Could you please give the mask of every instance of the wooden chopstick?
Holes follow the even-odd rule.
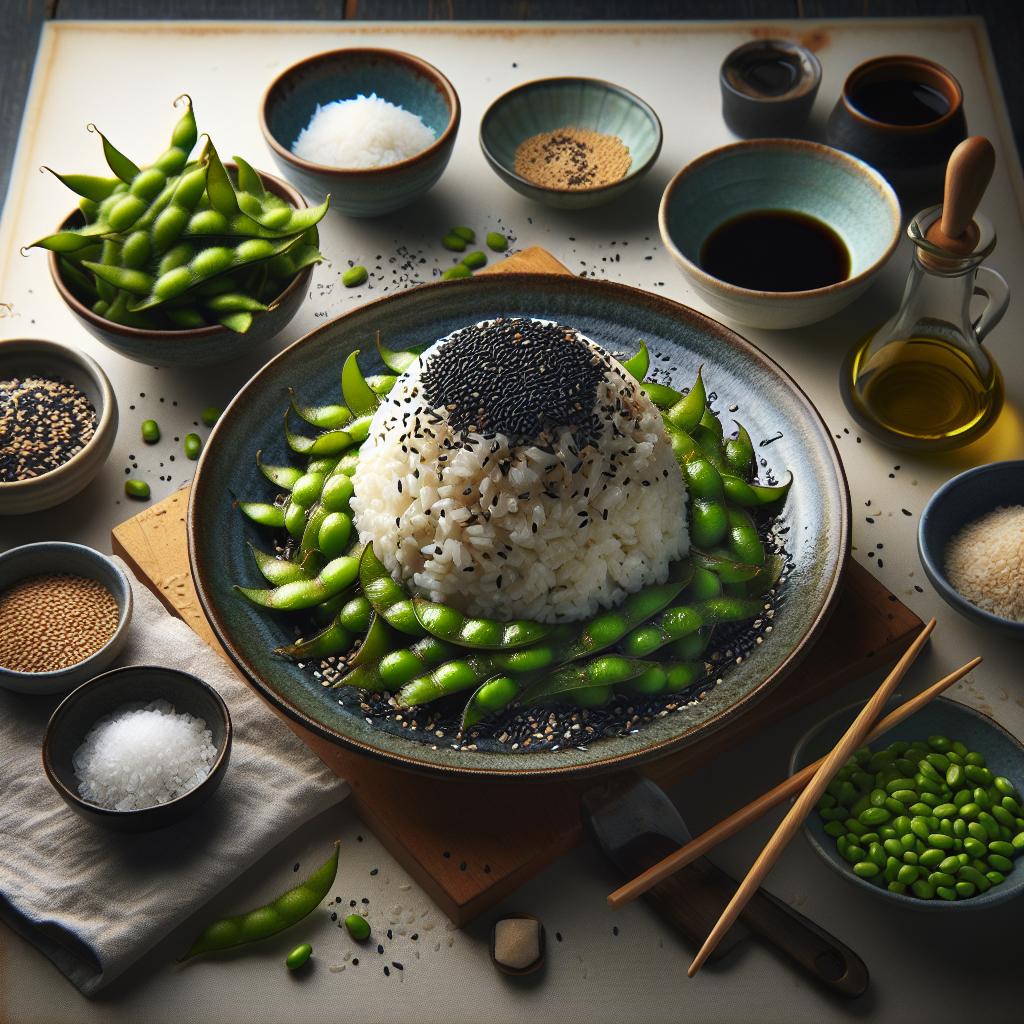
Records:
[[[718,823],[607,896],[608,904],[615,908],[625,905],[643,894],[673,873],[685,867],[771,810],[802,790],[825,761],[823,756]],[[869,743],[911,716],[970,672],[982,661],[982,657],[976,657],[902,704],[877,723],[865,739],[865,743]]]
[[[889,697],[919,653],[936,624],[934,617],[924,628],[866,704],[797,798],[737,889],[688,969],[688,976],[694,977],[709,956],[732,925],[820,798],[828,784],[850,756],[862,743]]]

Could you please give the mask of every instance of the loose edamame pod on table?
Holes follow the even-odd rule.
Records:
[[[244,914],[225,918],[212,923],[203,930],[179,962],[201,955],[263,940],[277,934],[306,917],[325,899],[336,877],[339,857],[340,842],[336,842],[331,857],[301,884],[291,889],[269,904]]]

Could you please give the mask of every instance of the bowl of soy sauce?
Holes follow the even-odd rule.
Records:
[[[849,74],[829,119],[825,135],[829,144],[865,160],[884,175],[910,210],[942,201],[945,170],[951,152],[967,135],[962,89],[956,78],[946,68],[919,56],[891,55],[874,58],[855,67]]]
[[[659,228],[664,245],[698,296],[729,319],[745,325],[779,330],[818,322],[834,315],[864,292],[888,260],[899,241],[901,222],[900,203],[887,181],[864,162],[823,144],[797,139],[774,138],[742,141],[707,152],[682,169],[667,185],[659,211]]]

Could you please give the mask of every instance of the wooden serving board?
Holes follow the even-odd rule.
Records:
[[[489,783],[418,775],[345,750],[317,736],[273,709],[333,771],[350,782],[355,809],[366,824],[455,924],[462,926],[516,889],[582,840],[579,798],[584,782]],[[665,786],[724,752],[770,723],[896,659],[922,621],[860,565],[851,560],[838,605],[822,636],[795,671],[758,704],[757,708],[676,754],[641,766],[641,771]],[[203,612],[193,585],[187,552],[186,519],[188,489],[184,488],[113,529],[113,549],[166,606],[216,649],[221,649]],[[569,272],[544,249],[533,247],[503,261],[488,272]]]

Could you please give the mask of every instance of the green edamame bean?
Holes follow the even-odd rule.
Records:
[[[376,613],[390,625],[400,632],[415,636],[422,636],[425,631],[416,616],[412,601],[401,586],[395,582],[373,551],[372,544],[368,544],[364,550],[360,561],[359,576],[362,588]]]
[[[371,928],[368,922],[361,915],[355,914],[349,914],[344,920],[345,927],[352,939],[358,942],[365,942],[370,936],[371,932]]]
[[[255,604],[279,610],[300,610],[313,607],[338,593],[353,583],[358,576],[359,562],[358,557],[342,556],[329,561],[314,580],[292,582],[269,590],[235,587],[237,591]]]
[[[451,251],[461,252],[465,250],[467,242],[465,238],[455,234],[450,233],[441,238],[441,244],[447,249]]]
[[[524,620],[501,622],[492,619],[470,618],[453,608],[417,597],[412,600],[415,616],[426,632],[440,639],[462,646],[478,649],[493,649],[506,650],[531,644],[543,639],[551,630],[550,626]]]
[[[298,479],[303,475],[300,469],[289,466],[272,466],[262,462],[262,451],[256,451],[256,463],[262,474],[272,483],[285,490],[290,491]]]
[[[932,848],[936,848],[942,850],[949,850],[953,848],[955,844],[954,838],[943,833],[939,832],[928,834],[925,840]]]
[[[874,806],[876,807],[869,807],[861,812],[858,817],[861,823],[867,825],[879,825],[889,821],[891,816],[889,812],[885,808]]]
[[[277,528],[283,528],[285,524],[285,512],[283,506],[260,502],[238,502],[238,509],[249,518],[260,525]]]
[[[341,512],[332,512],[327,514],[320,525],[318,533],[318,548],[326,558],[335,558],[344,553],[348,546],[352,529],[352,521],[348,514]]]
[[[148,444],[154,444],[159,442],[161,436],[159,427],[156,421],[151,419],[146,419],[141,425],[141,436],[143,441]]]
[[[472,269],[461,263],[445,270],[441,275],[441,280],[462,279],[472,277]]]
[[[336,842],[332,856],[306,880],[271,903],[246,914],[226,918],[208,925],[180,960],[186,960],[198,955],[230,948],[267,938],[296,923],[314,910],[326,896],[336,877],[340,844]]]
[[[348,513],[350,509],[350,502],[355,490],[350,478],[341,471],[330,476],[325,483],[320,499],[324,507],[331,512]]]
[[[492,677],[481,684],[468,701],[463,713],[461,724],[463,730],[470,728],[488,715],[504,709],[515,699],[519,691],[519,683],[511,677],[498,675]]]
[[[1016,789],[1009,779],[1001,776],[997,776],[992,779],[992,784],[1001,796],[1016,797]]]
[[[365,597],[361,595],[353,598],[343,606],[339,614],[339,620],[347,628],[357,633],[365,633],[369,626],[369,622],[372,611],[369,603]]]
[[[213,427],[217,422],[222,414],[223,410],[217,407],[210,406],[203,409],[200,415],[201,422],[208,427]]]
[[[465,255],[462,260],[462,264],[472,270],[480,269],[486,265],[487,261],[487,256],[483,251],[477,250]]]
[[[298,539],[302,537],[305,528],[307,515],[306,510],[295,501],[289,501],[285,508],[284,519],[285,528],[289,534],[294,539]]]
[[[508,247],[508,239],[501,233],[492,231],[487,233],[485,239],[487,245],[492,251],[499,252],[505,251]]]
[[[151,493],[149,484],[144,481],[135,479],[130,479],[125,481],[124,489],[127,496],[136,500],[149,500]]]
[[[292,950],[286,958],[285,964],[289,971],[297,970],[308,962],[312,954],[312,946],[308,943],[303,943]]]
[[[449,234],[459,237],[468,243],[472,243],[476,237],[475,232],[472,228],[465,226],[457,226],[450,229]]]
[[[199,458],[202,448],[202,442],[198,435],[194,433],[188,433],[183,440],[183,450],[186,457],[193,461]]]
[[[292,501],[306,509],[310,508],[320,497],[325,483],[324,474],[320,473],[307,472],[298,478],[291,489]]]
[[[853,868],[854,873],[863,878],[872,878],[877,876],[880,871],[879,867],[875,864],[868,861],[861,861],[854,863]]]
[[[368,279],[368,272],[365,266],[359,265],[354,265],[342,274],[342,283],[344,287],[349,288],[357,287],[365,283]]]

